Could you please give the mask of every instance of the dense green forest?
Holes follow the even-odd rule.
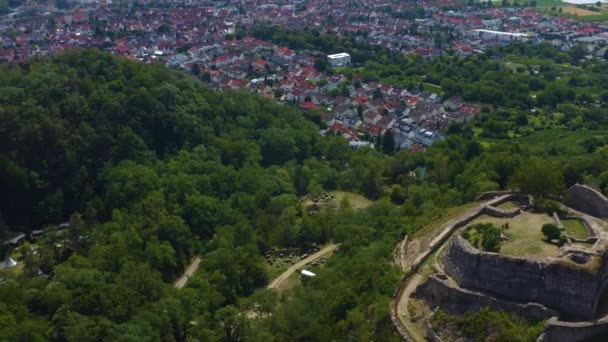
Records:
[[[341,137],[321,137],[319,127],[296,109],[241,92],[216,93],[186,74],[119,58],[92,50],[75,50],[47,59],[0,67],[0,235],[8,230],[27,231],[49,227],[32,250],[26,242],[14,252],[24,264],[21,272],[0,272],[0,337],[10,341],[52,340],[57,341],[121,341],[162,340],[175,341],[396,340],[389,315],[389,300],[402,275],[389,261],[395,243],[449,207],[471,201],[481,192],[519,186],[555,194],[582,179],[603,188],[608,184],[608,151],[605,131],[592,131],[585,116],[582,126],[559,130],[561,144],[544,144],[555,131],[547,127],[510,141],[489,137],[480,142],[471,138],[485,116],[452,130],[448,138],[416,156],[402,150],[388,156],[371,149],[352,150]],[[301,247],[330,241],[343,245],[311,281],[284,295],[263,289],[270,277],[263,255],[273,247]],[[336,189],[359,193],[376,202],[367,210],[358,210],[345,202],[340,208],[309,214],[299,201],[301,196]],[[195,254],[202,258],[201,268],[182,291],[171,285]],[[57,223],[70,220],[68,232],[53,231]],[[254,318],[244,313],[256,311]]]

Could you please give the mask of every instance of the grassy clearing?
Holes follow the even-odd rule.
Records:
[[[362,195],[350,192],[338,191],[333,191],[329,192],[333,197],[332,199],[324,201],[322,200],[317,203],[317,210],[329,209],[334,208],[339,208],[343,199],[347,198],[350,204],[354,208],[359,209],[363,209],[367,208],[373,204],[373,202]],[[307,199],[303,204],[304,208],[310,208],[316,204],[311,199]]]
[[[575,14],[579,16],[591,16],[598,15],[599,13],[587,9],[575,7],[576,6],[567,6],[562,9],[565,13],[571,14]]]
[[[273,257],[272,260],[273,264],[271,265],[265,258],[264,267],[269,279],[274,279],[280,275],[292,266],[300,261],[299,254],[293,260],[292,262],[286,262],[285,258],[277,257]],[[319,246],[319,250],[323,249],[332,244],[331,243],[327,243]],[[327,254],[323,257],[327,257],[332,254]]]
[[[509,201],[510,202],[506,202],[501,204],[500,205],[496,207],[503,210],[510,210],[515,209],[519,207],[516,203]]]
[[[555,245],[545,242],[541,229],[542,225],[548,223],[554,223],[553,218],[545,214],[537,214],[525,212],[513,218],[499,218],[483,215],[472,221],[471,224],[484,223],[491,223],[499,227],[508,222],[510,228],[504,231],[509,240],[501,243],[500,253],[507,255],[522,257],[539,258],[545,258],[551,256],[557,256],[559,253],[559,248]]]
[[[572,244],[572,245],[584,248],[590,248],[594,245],[591,243],[575,242],[573,243]]]
[[[288,269],[290,265],[284,264],[285,265],[280,265],[274,264],[276,265],[271,265],[267,262],[264,262],[264,267],[266,270],[266,275],[267,273],[269,279],[273,279],[280,275],[282,273],[287,269]]]
[[[588,233],[583,224],[580,220],[576,219],[569,219],[565,220],[561,220],[564,227],[568,236],[575,238],[581,239],[585,239],[589,237]]]
[[[282,286],[277,289],[279,292],[283,292],[288,291],[296,287],[300,284],[300,274],[297,272],[295,272],[289,276],[283,283]]]
[[[423,82],[423,86],[425,91],[430,92],[436,93],[438,94],[442,94],[443,92],[442,88],[438,85],[433,84],[425,82]]]
[[[583,147],[579,144],[584,140],[595,137],[600,138],[608,136],[608,131],[604,130],[592,130],[570,131],[553,129],[549,130],[538,131],[528,136],[520,137],[513,139],[512,141],[527,147],[536,152],[543,151],[553,146],[559,149],[570,150],[573,152],[583,152]]]
[[[608,12],[605,7],[601,7],[599,11],[595,11],[565,3],[557,4],[549,6],[538,6],[539,11],[550,15],[564,17],[580,21],[589,22],[593,21],[597,22],[601,22],[608,21]],[[589,4],[589,7],[593,8],[597,8],[593,4]]]
[[[434,217],[425,225],[421,229],[417,231],[414,237],[419,237],[430,234],[435,233],[441,230],[449,220],[453,219],[459,216],[464,214],[465,211],[475,207],[479,205],[479,203],[473,202],[460,206],[454,207],[447,209],[443,210],[440,214]]]
[[[335,196],[332,201],[329,202],[336,206],[339,206],[343,198],[347,198],[351,205],[355,208],[362,209],[367,208],[373,204],[374,202],[361,195],[352,192],[334,191],[330,192]]]
[[[578,19],[579,21],[592,22],[603,22],[608,21],[608,13],[597,13],[593,15],[579,16]]]
[[[548,7],[564,5],[565,4],[561,1],[557,0],[538,0],[537,3],[537,7]]]

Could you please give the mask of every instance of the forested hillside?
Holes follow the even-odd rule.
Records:
[[[314,119],[294,109],[245,93],[214,93],[189,76],[157,66],[149,66],[91,50],[75,50],[53,58],[0,67],[0,235],[9,230],[24,232],[49,227],[31,250],[26,242],[16,250],[24,265],[20,272],[2,271],[0,285],[0,337],[7,340],[110,341],[171,340],[229,341],[342,340],[396,340],[389,316],[389,299],[401,276],[389,260],[396,242],[442,212],[442,208],[469,202],[483,191],[541,184],[547,192],[556,193],[583,178],[601,187],[608,184],[608,152],[603,131],[564,132],[568,145],[542,146],[533,139],[544,139],[533,134],[524,141],[485,141],[483,146],[471,137],[474,124],[453,130],[453,135],[417,156],[405,151],[386,156],[371,149],[351,150],[342,137],[321,137]],[[263,289],[270,277],[264,254],[272,247],[302,247],[332,241],[343,245],[314,279],[284,296]],[[369,209],[360,211],[345,202],[339,209],[310,213],[303,208],[298,197],[337,189],[359,193],[376,202]],[[195,254],[202,258],[201,268],[182,291],[171,285]],[[53,227],[69,219],[71,227],[62,233],[54,231]]]

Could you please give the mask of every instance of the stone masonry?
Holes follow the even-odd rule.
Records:
[[[459,235],[452,239],[444,256],[444,262],[445,272],[459,283],[461,287],[482,291],[503,298],[520,302],[536,302],[573,317],[585,319],[589,319],[595,317],[597,301],[607,281],[606,276],[606,263],[601,259],[602,266],[596,273],[578,265],[570,264],[566,261],[539,261],[502,255],[495,253],[483,252],[475,248]]]
[[[601,192],[586,185],[576,184],[569,189],[568,205],[575,209],[593,216],[604,218],[608,218],[608,200]]]

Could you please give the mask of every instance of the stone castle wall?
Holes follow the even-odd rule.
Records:
[[[576,184],[569,189],[569,197],[567,203],[570,207],[593,216],[605,218],[608,217],[608,199],[600,192],[586,185]]]
[[[438,306],[449,312],[456,313],[462,313],[479,310],[484,307],[490,307],[491,309],[504,311],[516,314],[535,321],[545,320],[558,314],[554,311],[536,303],[520,303],[504,300],[489,296],[479,292],[469,290],[450,284],[436,276],[431,276],[422,284],[416,290],[416,296],[425,300],[431,308]]]
[[[594,273],[574,264],[565,264],[557,262],[544,262],[507,256],[495,253],[482,252],[472,246],[460,236],[456,236],[450,243],[444,257],[444,264],[445,272],[457,281],[461,287],[483,291],[499,297],[520,302],[536,302],[571,316],[586,319],[592,318],[595,314],[597,301],[606,281],[601,275],[607,273],[604,261],[601,269],[598,273]]]
[[[427,250],[419,255],[414,261],[410,267],[410,270],[417,271],[418,267],[431,255],[459,228],[463,227],[482,214],[495,215],[507,215],[498,217],[513,217],[520,213],[520,209],[518,208],[511,211],[505,211],[495,207],[512,200],[517,196],[509,192],[493,199],[482,204],[477,207],[470,210],[460,218],[452,220],[448,223],[439,235],[432,240]]]
[[[491,206],[487,206],[482,209],[481,214],[485,214],[491,216],[499,218],[512,218],[520,214],[521,213],[521,209],[520,208],[516,208],[509,210],[505,210],[495,207]]]
[[[483,201],[491,199],[497,197],[507,195],[512,195],[516,194],[515,192],[511,191],[487,191],[489,192],[484,192],[480,194],[476,200],[477,201]]]
[[[559,321],[557,318],[553,317],[546,322],[544,332],[538,340],[538,342],[579,342],[596,336],[608,332],[608,316],[597,320],[580,322],[569,322]]]

